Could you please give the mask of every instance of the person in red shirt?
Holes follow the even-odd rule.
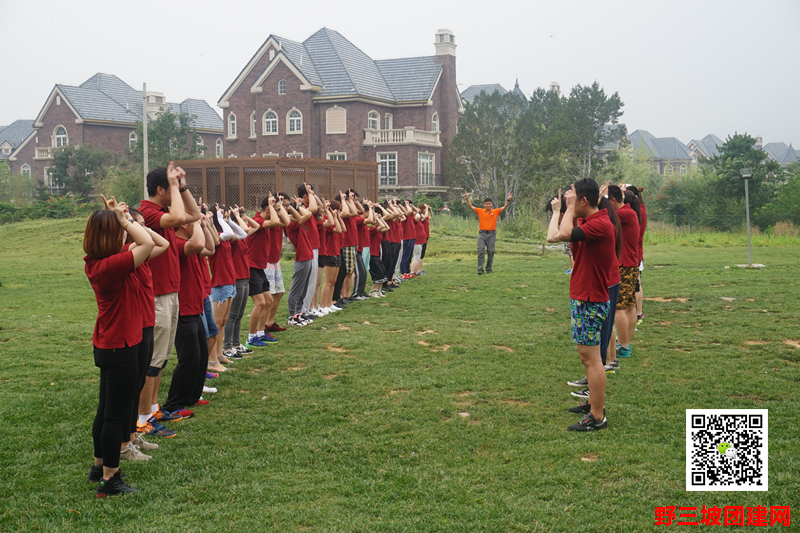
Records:
[[[627,185],[625,188],[635,194],[640,204],[639,208],[640,220],[639,245],[639,271],[635,294],[637,318],[637,325],[643,320],[643,292],[641,282],[641,276],[644,269],[643,258],[643,239],[647,224],[647,216],[646,207],[643,201],[643,188],[638,188],[632,185]]]
[[[223,205],[215,204],[213,211],[211,231],[215,232],[219,243],[215,247],[214,254],[208,258],[211,274],[209,285],[210,289],[210,304],[212,308],[213,320],[217,334],[209,347],[210,370],[216,372],[228,370],[220,363],[229,363],[230,359],[223,353],[223,338],[219,337],[219,332],[224,332],[233,300],[236,295],[236,280],[231,243],[238,241],[238,237],[230,225],[230,211]]]
[[[320,226],[321,244],[318,266],[319,270],[318,279],[324,280],[320,297],[320,310],[324,315],[340,310],[334,306],[332,298],[341,263],[339,238],[343,231],[344,224],[339,216],[338,210],[340,206],[339,201],[325,201],[325,213],[323,221]]]
[[[411,264],[416,238],[416,230],[415,223],[419,218],[419,213],[411,201],[406,200],[401,209],[404,209],[406,218],[403,228],[402,255],[400,266],[401,279],[411,279]]]
[[[232,258],[234,265],[234,275],[236,279],[236,294],[233,300],[227,321],[224,328],[224,335],[223,352],[227,357],[238,359],[253,353],[249,348],[245,347],[240,338],[240,325],[246,309],[249,292],[249,275],[250,275],[247,246],[245,242],[246,238],[259,230],[260,226],[253,219],[246,215],[245,209],[235,206],[232,212],[237,222],[230,221],[230,225],[239,239],[231,243]]]
[[[423,266],[422,262],[424,258],[427,245],[427,241],[429,232],[429,220],[432,216],[432,211],[429,205],[425,204],[420,204],[420,219],[415,223],[416,235],[414,251],[414,260],[411,267],[412,273],[418,276],[424,274]]]
[[[186,188],[185,171],[171,163],[168,167],[157,167],[149,172],[146,179],[149,199],[141,202],[139,209],[143,216],[147,227],[158,233],[170,243],[168,250],[152,261],[154,302],[155,306],[154,349],[151,365],[147,370],[146,382],[140,396],[139,415],[152,414],[157,422],[164,421],[170,418],[158,408],[158,396],[163,370],[173,349],[179,314],[178,294],[180,285],[180,273],[178,251],[174,244],[175,228],[186,223],[192,223],[201,218],[201,213],[190,191]]]
[[[570,280],[572,339],[577,345],[579,354],[585,368],[592,405],[587,405],[585,416],[577,423],[567,428],[572,431],[589,431],[607,428],[604,405],[605,401],[606,374],[603,366],[600,347],[602,326],[608,315],[610,306],[608,291],[617,262],[615,247],[616,238],[614,229],[605,210],[598,210],[599,188],[596,182],[589,177],[575,182],[565,196],[567,208],[563,218],[553,217],[548,228],[547,241],[552,243],[561,242],[571,242],[575,264]],[[560,195],[552,207],[560,208]]]
[[[347,304],[351,302],[350,296],[353,292],[356,263],[356,256],[359,237],[356,218],[359,212],[355,202],[355,192],[352,188],[344,192],[340,191],[335,200],[341,204],[341,217],[345,224],[344,243],[341,253],[341,265],[334,291],[333,298],[337,304]]]
[[[513,194],[509,194],[504,205],[497,209],[493,209],[493,202],[490,198],[486,198],[483,203],[485,209],[481,210],[474,206],[469,198],[469,194],[465,193],[464,197],[468,206],[478,215],[479,220],[478,253],[478,275],[484,274],[484,250],[486,250],[487,259],[486,266],[486,272],[491,274],[492,270],[493,258],[495,253],[496,231],[496,225],[500,215],[509,205]]]
[[[383,263],[384,271],[387,277],[387,282],[383,285],[384,292],[394,292],[394,289],[400,285],[394,279],[395,267],[398,262],[399,248],[399,238],[397,234],[398,221],[404,220],[404,216],[395,208],[394,203],[396,199],[392,201],[386,200],[383,205],[383,209],[384,213],[383,218],[389,227],[387,234],[382,243],[382,255],[381,259]]]
[[[370,273],[373,283],[369,296],[375,298],[385,297],[382,288],[387,279],[383,264],[380,258],[381,248],[381,242],[383,238],[389,230],[389,226],[375,210],[383,211],[379,204],[369,203],[370,214],[371,222],[368,229],[370,240],[370,244],[369,248],[371,256],[370,265]]]
[[[619,262],[619,269],[621,281],[620,293],[616,308],[615,323],[620,345],[617,350],[616,357],[621,358],[630,357],[631,353],[630,345],[636,322],[635,293],[638,276],[639,254],[638,242],[639,236],[639,224],[638,201],[631,191],[623,192],[618,186],[610,185],[606,187],[611,205],[615,208],[622,227],[623,247],[622,256]]]
[[[277,217],[278,224],[268,228],[269,236],[269,246],[267,267],[264,271],[266,275],[273,304],[268,308],[265,323],[265,332],[278,332],[287,330],[274,321],[285,289],[280,262],[281,253],[283,244],[283,228],[289,225],[290,220],[284,202],[288,205],[288,196],[280,194],[274,206]],[[268,218],[272,223],[272,218]]]
[[[92,429],[94,449],[94,466],[90,469],[89,480],[98,482],[97,497],[137,491],[122,481],[119,471],[120,450],[124,434],[128,434],[131,426],[132,406],[138,378],[138,355],[143,326],[139,278],[133,273],[148,257],[155,246],[146,230],[130,219],[126,204],[119,203],[111,210],[97,210],[90,215],[84,233],[85,271],[97,301],[98,313],[92,339],[95,365],[100,369],[100,398]],[[137,245],[133,250],[123,251],[126,230]]]
[[[289,313],[288,326],[305,326],[314,320],[306,320],[300,316],[304,298],[306,294],[312,269],[317,268],[313,263],[313,254],[309,237],[309,231],[305,225],[306,221],[311,217],[311,213],[305,207],[300,199],[296,197],[292,199],[294,206],[289,205],[289,211],[291,222],[285,229],[288,238],[295,248],[294,274],[288,296],[287,303]]]
[[[311,311],[311,305],[315,295],[318,291],[318,267],[320,243],[317,218],[321,213],[322,209],[312,186],[305,183],[298,187],[298,192],[297,196],[312,216],[303,224],[308,229],[307,233],[313,257],[313,265],[308,283],[307,291],[304,297],[300,314],[310,318],[318,317],[323,315]]]

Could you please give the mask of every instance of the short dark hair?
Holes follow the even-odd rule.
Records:
[[[334,210],[339,210],[341,207],[338,201],[336,200],[331,200],[330,203],[330,208]]]
[[[608,217],[615,229],[615,251],[618,261],[621,257],[623,245],[622,234],[622,227],[615,209],[606,197],[601,197],[598,206],[599,209],[606,209]]]
[[[490,198],[485,198],[483,202],[484,203],[488,202],[493,204],[493,200]]]
[[[168,191],[169,187],[169,182],[167,178],[167,167],[156,167],[149,172],[146,177],[148,196],[153,197],[157,195],[157,188],[160,187]]]
[[[269,196],[265,196],[260,203],[260,205],[261,211],[265,210],[268,207],[269,203]]]
[[[285,199],[291,199],[290,195],[287,195],[289,194],[283,192],[279,192],[278,195],[278,196],[282,196]]]
[[[102,259],[121,252],[123,229],[117,219],[115,212],[110,210],[96,210],[88,218],[84,234],[83,247],[85,253],[89,256],[95,258]]]
[[[576,195],[576,199],[586,198],[586,199],[591,206],[597,208],[599,197],[599,187],[596,181],[591,178],[584,178],[574,182],[575,191]]]
[[[613,198],[617,203],[622,204],[624,200],[624,196],[622,191],[619,186],[615,185],[609,185],[608,190],[608,194],[609,198]]]
[[[308,191],[305,185],[300,185],[297,190],[297,195],[300,199],[301,198],[307,194],[308,194]]]

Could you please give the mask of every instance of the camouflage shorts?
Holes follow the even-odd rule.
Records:
[[[624,310],[626,307],[635,306],[635,295],[639,274],[638,267],[619,267],[621,282],[620,292],[616,307],[617,310]]]

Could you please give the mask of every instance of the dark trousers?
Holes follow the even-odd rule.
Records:
[[[248,301],[249,291],[249,278],[236,279],[236,295],[233,299],[228,318],[223,330],[224,340],[223,349],[230,349],[241,344],[240,333],[241,320],[244,316]]]
[[[162,409],[170,412],[194,405],[199,399],[202,393],[208,361],[208,350],[205,329],[203,322],[203,315],[179,316],[175,340],[178,363],[174,369],[171,383],[167,399]]]
[[[354,293],[357,295],[363,293],[366,287],[367,275],[367,271],[362,254],[359,251],[356,255],[355,273],[356,271],[355,289]]]
[[[309,282],[312,274],[312,270],[318,268],[318,265],[311,259],[304,261],[294,261],[294,272],[287,300],[287,305],[290,317],[301,313],[303,302],[307,292]]]
[[[341,291],[345,277],[347,276],[347,270],[345,266],[345,256],[343,247],[340,251],[340,256],[341,266],[338,271],[337,278],[335,283],[332,298],[333,303],[337,301],[342,297],[347,297],[351,295],[341,295]]]
[[[486,231],[480,230],[477,243],[478,255],[478,271],[483,273],[484,257],[485,252],[487,259],[486,264],[486,271],[491,272],[492,268],[493,258],[495,253],[496,231]]]
[[[121,443],[129,438],[128,432],[132,410],[131,406],[138,379],[138,355],[139,345],[114,349],[101,349],[94,346],[94,356],[95,364],[100,370],[100,379],[99,402],[92,428],[94,451],[94,458],[103,458],[103,466],[110,468],[118,468]]]
[[[403,241],[403,250],[402,257],[400,265],[400,270],[401,274],[409,274],[410,270],[411,260],[413,256],[413,252],[415,243],[415,239],[407,239]]]
[[[387,277],[387,282],[384,283],[383,287],[386,288],[389,282],[392,278],[391,274],[388,269],[392,252],[392,243],[388,241],[382,241],[381,246],[381,251],[380,260],[383,266],[384,273]]]
[[[610,310],[601,328],[601,356],[603,365],[606,365],[607,351],[610,340],[613,334],[613,329],[615,318],[615,310],[620,290],[620,283],[608,288],[610,300]]]
[[[142,342],[138,345],[139,347],[137,354],[138,373],[133,402],[130,421],[129,422],[131,433],[136,432],[138,419],[138,407],[141,391],[144,386],[146,378],[146,372],[152,360],[154,345],[154,326],[147,328],[143,328]],[[123,435],[123,442],[128,440],[128,436]]]

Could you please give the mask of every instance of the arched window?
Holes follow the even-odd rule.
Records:
[[[130,150],[134,150],[138,138],[135,132],[131,132],[129,135],[129,146]]]
[[[25,177],[30,178],[31,176],[31,168],[28,164],[24,164],[21,168],[21,174]]]
[[[286,93],[286,83],[285,79],[281,79],[278,83],[278,94],[281,95],[285,95]]]
[[[251,114],[250,118],[251,128],[250,136],[251,138],[255,138],[257,134],[257,120],[255,111],[254,110]]]
[[[380,129],[380,116],[376,111],[371,111],[368,115],[368,129],[376,130]]]
[[[56,148],[66,146],[68,145],[68,137],[67,130],[62,126],[57,126],[54,131],[54,140]]]
[[[335,106],[326,110],[326,134],[345,134],[347,125],[346,109],[336,106]]]
[[[437,113],[434,113],[432,117],[432,130],[430,131],[436,132],[440,131],[439,128],[439,118]]]
[[[263,132],[264,135],[273,135],[278,134],[278,117],[276,113],[270,110],[268,110],[264,115],[263,119],[264,123]]]
[[[228,138],[236,138],[237,136],[236,117],[234,113],[230,113],[228,119]]]
[[[288,130],[288,134],[298,134],[302,133],[302,115],[298,110],[294,109],[287,114]]]
[[[216,144],[216,157],[219,158],[223,157],[223,144],[222,139],[217,139]]]
[[[682,164],[680,167],[680,174],[683,175],[687,174],[687,168],[686,164]]]
[[[203,139],[199,137],[196,143],[198,147],[198,150],[201,156],[205,156],[205,150],[206,148]]]
[[[665,175],[672,175],[674,172],[673,166],[671,164],[667,164],[665,167],[664,171]]]

